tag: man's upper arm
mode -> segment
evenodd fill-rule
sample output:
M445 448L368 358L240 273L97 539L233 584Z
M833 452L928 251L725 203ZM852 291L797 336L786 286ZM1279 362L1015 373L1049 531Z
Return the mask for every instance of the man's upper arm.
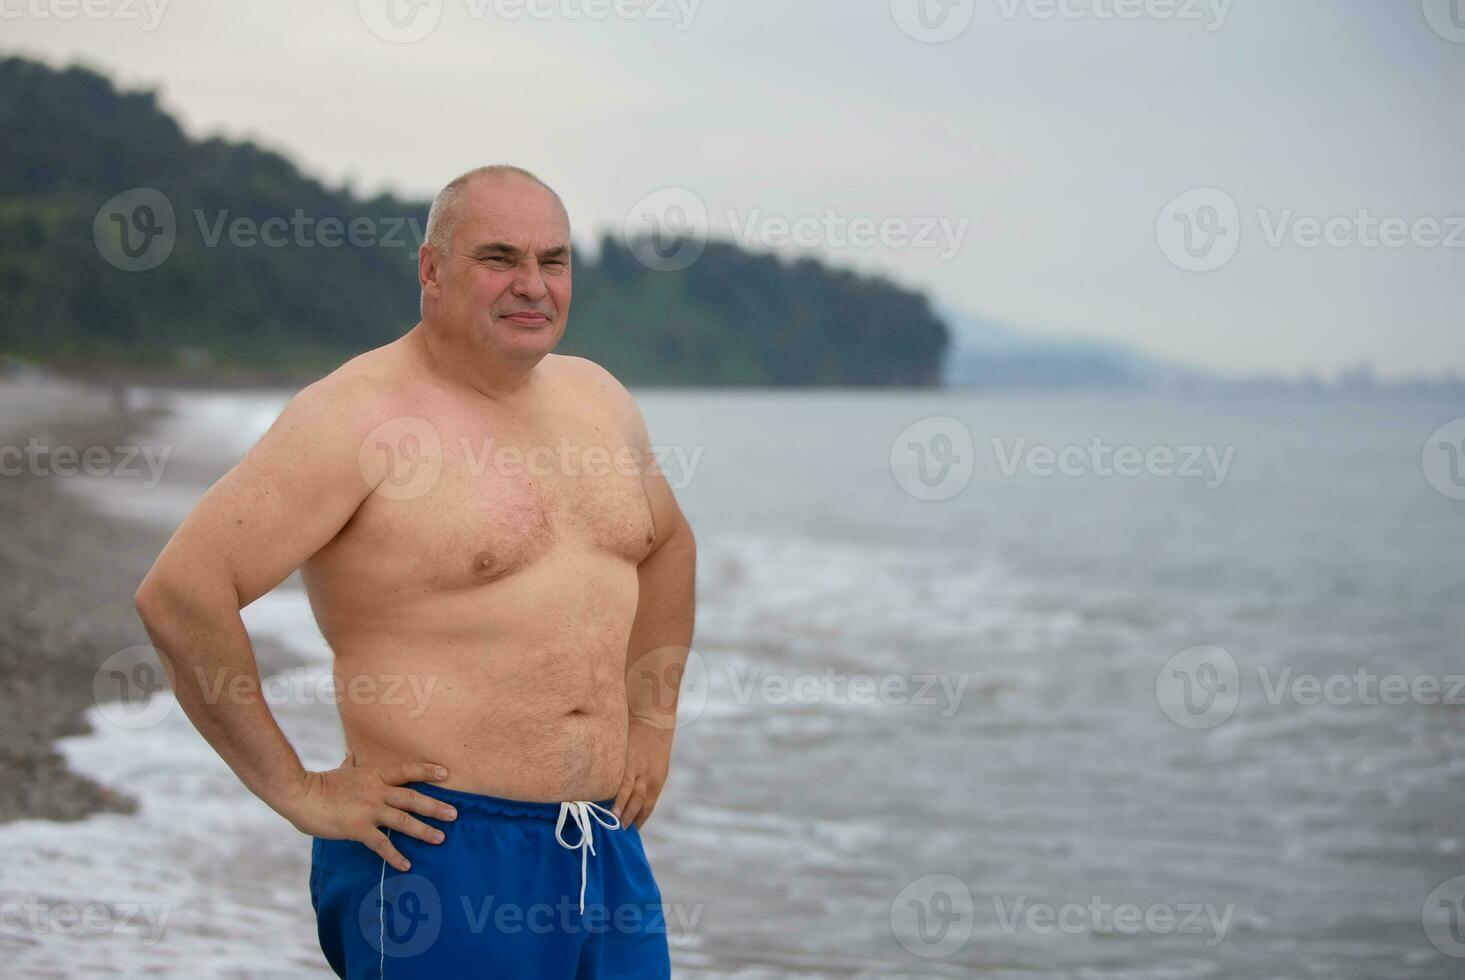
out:
M652 513L655 537L652 553L675 534L690 534L690 529L670 486L657 462L643 416L629 391L607 371L596 366L607 394L611 398L626 433L627 442L637 454L642 478Z
M182 592L215 602L220 596L205 593L230 587L241 609L275 587L335 536L373 489L361 467L361 446L373 426L374 383L364 378L326 378L301 391L287 405L277 420L236 466L211 487L175 533L147 578L171 594Z

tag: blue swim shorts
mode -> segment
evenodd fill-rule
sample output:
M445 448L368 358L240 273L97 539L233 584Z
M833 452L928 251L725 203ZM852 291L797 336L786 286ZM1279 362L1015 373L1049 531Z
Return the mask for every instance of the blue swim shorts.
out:
M622 828L610 811L612 800L556 803L513 801L413 782L409 787L453 805L459 814L454 822L419 815L418 819L445 832L445 842L434 845L388 830L389 838L411 864L410 872L399 872L359 841L314 839L310 885L322 952L337 975L348 980L471 977L598 980L666 980L671 974L662 899L635 826Z

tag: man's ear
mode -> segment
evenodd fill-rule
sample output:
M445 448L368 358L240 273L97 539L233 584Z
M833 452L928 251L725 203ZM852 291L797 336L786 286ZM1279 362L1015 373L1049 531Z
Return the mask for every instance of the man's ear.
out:
M420 287L426 292L430 284L436 290L438 283L438 256L432 246L425 242L419 247L418 263L419 279Z

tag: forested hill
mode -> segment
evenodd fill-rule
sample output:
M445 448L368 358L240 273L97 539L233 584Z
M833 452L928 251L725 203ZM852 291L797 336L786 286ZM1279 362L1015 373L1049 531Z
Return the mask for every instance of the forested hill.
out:
M353 354L396 338L418 319L415 255L428 203L328 188L279 155L248 143L189 139L149 92L119 92L107 78L83 67L58 70L23 58L0 58L0 127L6 144L0 167L0 351L61 367L310 378ZM687 270L660 273L641 264L624 243L606 235L594 260L576 258L574 304L563 351L591 356L632 384L918 385L936 382L948 343L947 330L920 294L808 261L789 263L714 241ZM120 193L125 206L108 205Z

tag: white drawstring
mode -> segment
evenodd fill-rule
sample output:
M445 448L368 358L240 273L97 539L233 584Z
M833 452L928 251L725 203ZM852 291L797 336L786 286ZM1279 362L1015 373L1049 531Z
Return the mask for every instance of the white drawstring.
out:
M620 829L621 825L615 814L593 802L581 801L561 802L556 829L556 839L564 847L571 850L580 850L582 858L582 883L580 895L580 914L584 914L584 900L586 885L588 854L595 854L592 836L592 819L607 829ZM582 836L579 843L573 845L566 841L562 834L567 816L573 819ZM609 817L610 822L606 822L599 814Z

